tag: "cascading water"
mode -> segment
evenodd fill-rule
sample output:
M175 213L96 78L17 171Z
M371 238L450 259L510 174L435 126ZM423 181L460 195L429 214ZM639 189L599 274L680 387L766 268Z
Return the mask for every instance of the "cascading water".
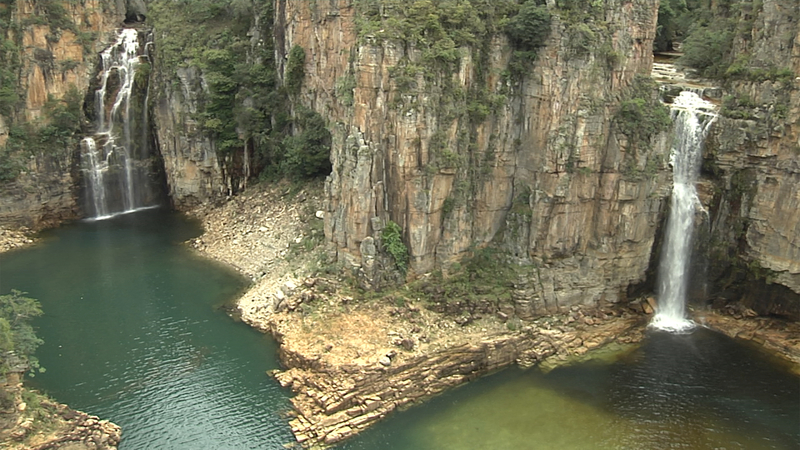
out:
M101 219L151 206L154 201L150 186L151 169L147 117L147 98L137 100L134 95L137 88L136 73L141 61L138 30L133 29L122 29L114 44L101 53L102 68L99 77L99 86L95 93L94 111L96 116L96 131L93 136L84 138L81 145L82 165L86 180L87 208L92 210L89 215L95 219ZM131 109L143 109L140 114Z
M673 332L685 332L694 328L694 323L685 316L685 303L689 274L689 265L695 214L699 207L702 211L697 195L695 185L699 172L702 148L708 129L716 117L714 105L692 92L684 91L677 97L672 105L672 112L674 123L674 139L671 151L671 164L673 168L673 189L671 199L671 206L659 268L658 297L658 305L657 312L651 323L652 327Z

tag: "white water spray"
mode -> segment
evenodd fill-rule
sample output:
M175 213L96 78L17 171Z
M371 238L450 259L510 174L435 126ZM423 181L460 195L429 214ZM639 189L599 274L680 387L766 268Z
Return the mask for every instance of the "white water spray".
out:
M138 30L122 28L115 43L101 53L102 69L100 75L100 85L95 94L96 132L94 136L85 138L81 144L83 168L86 175L88 204L94 209L94 219L101 219L147 207L144 203L139 179L147 177L141 174L147 167L137 167L137 160L147 158L147 124L142 124L142 142L135 142L132 138L132 123L139 117L131 117L132 94L134 90L136 70L140 63ZM107 95L116 95L109 108ZM140 154L136 153L136 148L145 148ZM122 130L118 130L116 124L122 124Z
M716 107L692 92L684 91L675 100L672 106L675 135L671 152L671 164L673 168L673 189L671 199L671 205L659 269L658 302L657 312L651 323L651 327L678 333L691 330L695 324L686 318L685 305L689 274L689 266L695 213L701 206L697 196L695 185L699 172L702 148L708 129L716 117L714 111Z

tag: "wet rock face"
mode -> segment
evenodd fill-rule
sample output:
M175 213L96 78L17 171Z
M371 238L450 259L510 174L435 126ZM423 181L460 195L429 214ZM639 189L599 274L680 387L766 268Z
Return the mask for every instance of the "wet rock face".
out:
M380 239L372 223L392 220L400 225L410 252L412 273L419 274L448 267L475 247L498 242L522 263L540 266L539 272L529 276L538 296L547 308L617 299L626 285L644 276L659 214L669 187L664 142L638 152L614 129L613 118L619 101L637 73L649 74L657 10L650 1L608 2L603 17L610 25L603 35L613 52L575 51L569 25L554 16L552 31L533 68L521 81L501 78L511 56L511 48L502 34L491 39L486 56L474 48L463 48L455 73L438 73L430 80L418 75L409 91L398 86L392 70L404 60L420 64L420 49L356 35L353 2L343 0L310 6L302 2L278 2L276 22L285 33L278 45L279 55L300 44L306 51L306 76L300 98L327 118L334 136L332 154L333 171L326 184L326 236L335 247L340 260L358 269L363 265L362 242L367 238ZM467 101L448 99L447 83L466 93L476 86L506 99L482 120L451 119L444 112L468 107ZM342 95L342 80L355 80L351 95ZM652 175L637 178L649 161Z
M113 32L123 20L125 11L113 3L90 0L82 2L63 2L67 18L82 33L97 33L98 39L89 46L83 45L73 30L53 28L34 19L37 13L35 0L21 0L13 4L12 21L25 25L19 26L19 35L11 36L21 43L19 82L25 107L16 118L17 122L34 121L43 116L43 109L49 97L60 99L74 86L80 92L87 92L99 53L113 38ZM0 223L11 227L46 228L77 217L80 213L73 190L78 183L78 175L71 171L73 160L70 152L52 152L31 155L15 182L3 184L0 188ZM6 142L10 118L0 116L0 146Z

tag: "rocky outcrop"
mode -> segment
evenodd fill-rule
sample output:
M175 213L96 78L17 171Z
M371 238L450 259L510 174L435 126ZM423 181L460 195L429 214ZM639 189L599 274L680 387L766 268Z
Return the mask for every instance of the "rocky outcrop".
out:
M422 49L375 35L356 35L353 1L314 3L277 1L276 22L283 32L277 42L279 56L298 44L307 54L301 101L327 117L334 135L332 152L333 172L327 180L326 234L341 261L363 272L362 241L380 237L375 225L391 220L401 225L410 252L412 273L419 274L448 267L475 248L492 243L506 248L520 263L529 265L533 294L551 311L571 304L618 300L627 285L644 277L663 200L670 183L666 165L668 149L660 142L648 151L636 151L612 125L619 101L638 73L649 73L657 9L651 1L607 2L601 16L607 27L590 30L597 42L604 42L603 51L575 48L575 25L561 20L553 8L552 31L533 68L521 80L505 77L512 51L504 35L496 33L485 50L463 46L455 73L416 74L409 87L399 86L393 70L407 62L421 66ZM471 106L456 93L481 93L505 100L484 117L470 119L461 113ZM352 92L341 88L354 79Z
M25 396L31 404L24 403L21 396L23 389L18 385L0 387L5 403L10 403L0 410L0 443L4 449L15 450L116 450L121 438L121 428L117 425L88 414L70 409L67 405L56 403L35 392L27 391Z
M25 246L34 242L32 238L28 236L29 230L24 229L22 230L9 230L0 228L0 253Z
M288 298L287 303L303 305L292 312L245 314L242 318L252 325L273 332L281 344L279 357L287 369L274 373L279 382L296 393L291 401L296 417L289 422L297 440L307 446L336 443L360 432L395 410L426 399L447 389L516 363L525 366L543 363L562 364L600 346L613 342L622 344L639 342L643 332L641 317L626 310L573 308L567 313L532 322L516 330L492 316L464 327L439 314L421 309L412 304L401 307L391 307L386 303L363 304L338 293L329 280L308 280Z
M170 199L176 209L185 210L199 205L204 202L218 198L227 192L214 141L201 134L192 116L198 110L198 97L206 85L201 73L196 67L177 68L179 83L174 83L162 74L157 76L157 97L154 109L154 120L158 143L164 162ZM161 68L156 60L157 72Z
M792 1L766 0L750 22L751 30L736 40L734 51L742 65L743 75L731 81L721 113L708 139L704 165L705 193L703 200L710 212L709 224L704 238L708 246L701 250L699 257L707 260L710 266L709 277L716 288L716 294L729 300L737 299L731 288L745 282L752 286L744 291L761 291L760 298L745 294L747 305L761 314L776 314L800 320L800 216L796 213L800 207L800 159L800 71L800 30L792 17L800 16L800 5ZM784 291L768 294L784 286Z

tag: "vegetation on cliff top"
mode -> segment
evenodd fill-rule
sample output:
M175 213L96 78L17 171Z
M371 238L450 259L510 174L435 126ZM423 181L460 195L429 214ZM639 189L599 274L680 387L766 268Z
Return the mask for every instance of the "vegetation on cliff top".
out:
M43 158L57 156L49 163L57 163L69 155L78 142L78 133L81 127L83 95L74 86L70 87L62 98L48 97L38 118L28 121L22 118L24 92L19 79L19 74L23 67L22 58L24 54L21 39L21 30L28 25L49 25L48 42L58 42L64 29L71 31L86 48L95 37L92 33L82 32L72 20L61 1L35 2L34 15L15 21L12 12L14 2L0 2L0 47L0 115L4 118L8 131L7 141L0 149L0 182L13 182L25 168L31 156L37 157L40 164ZM49 50L36 48L32 53L31 63L39 65L43 73L50 73L54 68L54 56ZM62 62L62 69L68 68L76 62ZM59 167L64 171L68 167Z
M477 0L467 1L445 0L436 1L420 0L410 2L399 0L355 0L357 33L362 40L369 39L378 43L387 40L395 42L409 49L414 48L420 52L419 61L401 61L401 66L414 69L402 71L407 75L423 74L429 79L442 72L455 69L462 56L462 48L479 49L485 47L494 35L504 32L515 49L515 61L533 61L536 57L536 52L544 43L550 32L550 13L542 0L528 0L522 3L512 0Z
M304 58L303 47L295 46L289 56L284 83L280 83L275 60L275 46L270 36L274 17L273 2L268 0L156 0L151 3L148 18L156 30L158 66L164 79L162 83L180 83L179 71L189 68L198 69L208 89L199 89L198 109L194 116L202 134L215 141L220 162L233 187L248 176L288 176L292 178L303 178L326 175L331 167L328 158L330 142L324 119L315 112L294 107L296 95L302 83ZM250 39L257 23L263 37L256 42Z
M684 53L678 62L696 70L701 76L722 80L743 79L753 81L781 81L794 79L791 69L767 64L762 67L751 67L750 56L747 52L748 45L754 38L753 29L757 16L763 11L763 0L723 0L712 2L700 0L662 0L659 7L658 29L653 49L657 51L670 51L677 50L676 43L681 42L680 50ZM785 36L787 45L791 45L792 35ZM798 14L787 8L786 14Z

